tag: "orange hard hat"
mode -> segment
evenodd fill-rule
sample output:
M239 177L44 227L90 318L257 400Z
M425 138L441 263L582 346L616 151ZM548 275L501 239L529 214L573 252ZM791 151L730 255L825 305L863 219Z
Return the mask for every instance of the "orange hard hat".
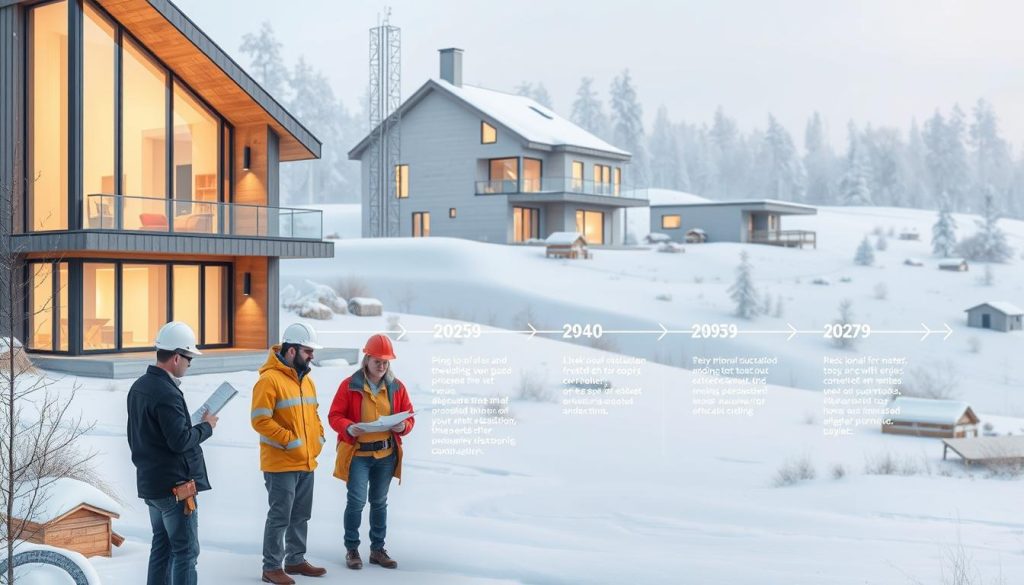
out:
M364 354L383 360L391 360L396 359L392 343L389 337L383 334L375 334L368 339L363 349Z

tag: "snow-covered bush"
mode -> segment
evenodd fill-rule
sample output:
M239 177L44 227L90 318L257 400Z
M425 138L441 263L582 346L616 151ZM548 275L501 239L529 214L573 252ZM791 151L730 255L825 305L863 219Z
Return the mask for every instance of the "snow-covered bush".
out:
M898 457L887 451L886 452L867 458L865 464L864 473L868 475L897 475L904 476L917 475L922 473L922 469L914 460L909 457Z
M683 246L675 242L662 242L656 248L658 252L667 253L682 253L686 251Z
M646 242L650 244L654 244L668 242L672 239L668 234L660 233L649 233L645 238Z
M296 307L298 302L302 295L293 285L289 284L285 288L281 290L280 295L281 306L286 309L292 310Z
M832 475L833 479L837 480L841 479L846 476L846 469L844 465L839 463L833 465L832 470Z
M337 288L341 297L348 299L355 297L365 297L370 296L367 284L361 279L355 276L351 275L341 280Z
M669 302L672 301L672 295L668 293L662 293L655 296L656 300Z
M556 402L556 396L554 389L546 385L544 380L544 376L535 371L525 370L521 372L518 390L518 399L533 402Z
M960 376L957 369L953 363L947 360L909 368L904 375L900 389L900 393L905 396L934 399L956 399L959 393Z
M332 287L312 281L307 279L305 282L312 290L299 299L298 304L303 305L307 305L312 302L316 302L324 305L336 314L343 314L347 313L347 304L345 298L341 298Z
M801 481L814 479L816 476L816 472L812 463L809 457L805 455L799 458L787 460L777 471L773 481L774 487L782 487L796 484Z

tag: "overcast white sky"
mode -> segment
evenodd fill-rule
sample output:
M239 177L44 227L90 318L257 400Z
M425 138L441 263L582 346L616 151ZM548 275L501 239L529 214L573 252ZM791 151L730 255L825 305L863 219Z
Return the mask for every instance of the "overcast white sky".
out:
M959 101L966 112L980 96L995 104L1004 136L1017 146L1024 142L1023 3L985 0L868 0L845 2L821 0L732 0L700 1L518 0L510 2L455 0L393 0L391 22L402 29L403 98L409 95L429 77L437 77L437 49L452 46L464 49L464 82L508 91L524 80L545 83L557 111L568 115L581 76L593 76L604 100L612 77L629 67L644 107L648 133L657 106L665 104L674 120L708 121L719 104L746 129L764 125L768 112L774 113L792 132L802 147L805 119L816 108L826 118L835 146L843 147L847 120L906 128L912 115L920 120ZM357 104L367 85L368 30L384 11L385 2L362 0L174 0L179 7L243 66L248 64L239 51L242 35L257 30L264 20L272 23L290 67L301 54L330 78L337 93L348 106Z

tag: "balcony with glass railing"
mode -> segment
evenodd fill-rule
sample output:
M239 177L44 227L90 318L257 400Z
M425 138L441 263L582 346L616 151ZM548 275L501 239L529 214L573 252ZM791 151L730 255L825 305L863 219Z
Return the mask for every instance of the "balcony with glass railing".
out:
M322 210L277 207L199 200L190 200L104 194L87 195L83 227L88 230L98 230L235 237L269 238L303 240L322 240L323 230Z
M536 194L565 193L617 197L636 199L647 199L646 191L638 191L619 184L568 177L545 177L541 178L500 179L477 181L474 186L476 195L509 194Z

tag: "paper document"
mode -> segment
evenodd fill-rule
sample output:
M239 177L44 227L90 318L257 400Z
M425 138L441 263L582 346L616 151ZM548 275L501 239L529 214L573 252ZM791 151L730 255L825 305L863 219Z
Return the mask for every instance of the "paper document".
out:
M381 417L375 421L371 422L356 423L354 426L358 429L367 432L378 432L388 430L389 428L398 424L413 416L414 412L407 411L391 415Z
M199 424L202 420L203 415L207 412L217 415L221 410L238 392L230 383L224 382L213 392L203 405L198 408L191 416L191 422L193 426Z

